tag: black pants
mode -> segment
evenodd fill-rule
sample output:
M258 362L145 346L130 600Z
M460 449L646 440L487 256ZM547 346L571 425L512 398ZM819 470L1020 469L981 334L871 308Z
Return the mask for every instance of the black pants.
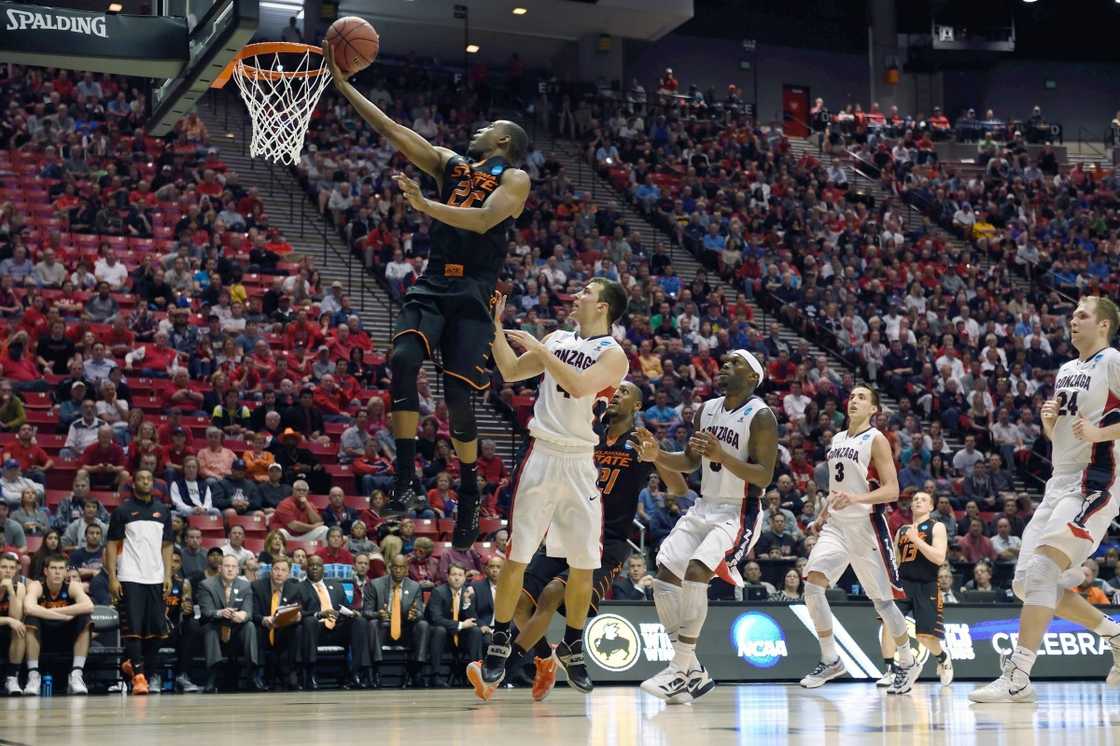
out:
M436 625L430 625L430 658L433 675L439 676L444 653L449 647L453 655L452 672L456 669L456 660L460 660L464 663L480 659L482 648L482 635L479 627L473 627L454 632L442 626Z
M312 669L318 661L318 645L335 645L350 649L351 669L355 673L368 669L371 665L369 637L369 623L362 617L337 617L333 630L328 628L311 614L302 620L303 663Z
M377 666L383 659L382 646L386 644L404 644L407 648L408 661L422 664L427 662L430 654L430 626L426 620L421 619L414 622L403 621L400 640L394 641L390 639L390 625L388 621L373 620L368 625L370 637L370 651L372 655L372 663Z
M199 649L202 641L202 629L198 621L192 618L182 618L178 624L171 627L169 639L165 642L167 646L176 648L176 675L188 674L195 654Z
M254 668L258 666L257 628L250 622L239 624L230 624L211 622L204 626L204 642L206 663L208 670L225 661L230 657L239 658L241 662ZM223 645L221 638L222 628L228 626L230 630L230 640ZM225 655L228 650L231 656Z
M257 636L259 644L258 661L265 666L269 679L293 671L299 655L302 636L300 624L292 624L282 629L270 630L261 626L257 628Z

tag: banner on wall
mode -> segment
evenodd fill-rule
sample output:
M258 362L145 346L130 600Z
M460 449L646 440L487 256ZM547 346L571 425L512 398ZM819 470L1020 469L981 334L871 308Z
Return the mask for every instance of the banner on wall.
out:
M797 681L819 661L819 646L805 605L761 605L712 605L695 653L715 679L725 681ZM651 604L603 603L599 614L588 621L584 639L585 655L593 681L637 683L664 669L674 652ZM957 679L987 680L999 674L1000 656L1012 652L1017 640L1019 606L1008 605L946 606L944 645L952 659ZM1103 679L1114 661L1109 646L1096 635L1072 623L1057 619L1046 634L1032 676L1039 679ZM871 605L836 605L834 633L842 659L852 680L874 681L883 674L878 622ZM920 661L925 662L930 654L916 643L911 622L911 643ZM923 670L923 680L936 680L936 665L930 664ZM551 633L558 640L563 627L555 619Z

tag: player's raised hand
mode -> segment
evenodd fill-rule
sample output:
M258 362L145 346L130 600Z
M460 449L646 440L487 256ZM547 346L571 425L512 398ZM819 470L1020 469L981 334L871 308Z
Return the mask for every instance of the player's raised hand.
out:
M689 440L689 446L693 452L714 462L718 463L722 462L723 451L721 446L715 436L708 432L704 431L698 431L691 436Z
M1059 415L1060 405L1056 399L1046 400L1042 406L1040 412L1040 416L1043 423L1053 427Z
M493 296L494 300L493 307L493 317L495 329L500 332L502 331L502 318L506 306L507 296L499 292L495 292Z
M332 45L328 44L325 40L321 43L322 52L333 80L336 85L340 85L346 81L347 76L341 69L333 57Z
M916 544L921 537L915 525L908 525L905 529L903 535L906 540Z
M505 335L509 341L516 344L528 352L544 350L544 345L537 338L525 331L521 330L504 330Z
M423 212L426 205L426 200L423 196L420 190L419 184L414 180L402 173L395 173L392 178L395 182L413 209Z
M1103 439L1101 437L1102 429L1091 424L1084 416L1079 416L1072 427L1072 431L1075 438L1086 443L1096 443Z
M645 462L654 462L660 449L656 439L650 431L643 427L640 427L635 429L630 441L636 452L640 461Z

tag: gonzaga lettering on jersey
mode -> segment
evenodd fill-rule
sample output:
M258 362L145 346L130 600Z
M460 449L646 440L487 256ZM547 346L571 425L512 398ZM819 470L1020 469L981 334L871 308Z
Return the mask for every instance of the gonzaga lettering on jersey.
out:
M871 427L853 436L849 436L846 430L834 435L827 455L829 468L830 492L841 491L857 494L866 494L872 490L873 470L871 463L871 452L874 441L879 432L876 428ZM829 517L861 519L865 520L875 506L864 504L852 504L841 510L829 510Z
M725 396L705 402L701 411L700 424L702 430L712 434L741 460L748 461L749 432L753 418L761 412L770 408L758 397L753 397L737 409L728 412L724 407ZM720 464L715 464L706 458L702 458L701 496L705 500L727 502L738 501L761 494L761 490L755 486L749 485Z
M1120 422L1120 352L1113 348L1105 348L1084 361L1071 360L1061 366L1056 377L1054 397L1059 405L1058 417L1053 430L1053 450L1052 459L1055 474L1084 471L1083 488L1085 494L1108 489L1115 480L1118 460L1117 443L1111 442L1090 444L1075 438L1072 431L1074 423L1081 417L1101 428Z
M545 370L529 428L531 436L551 443L568 447L585 447L591 452L600 441L593 427L594 418L593 409L596 400L601 397L609 399L622 379L594 396L574 398ZM550 335L545 344L547 351L566 364L580 370L587 370L609 349L622 349L610 335L583 338L571 331L557 331Z

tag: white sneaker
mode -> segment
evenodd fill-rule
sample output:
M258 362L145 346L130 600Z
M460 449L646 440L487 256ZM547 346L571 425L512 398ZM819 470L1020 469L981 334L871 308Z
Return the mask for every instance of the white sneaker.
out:
M954 670L951 658L947 654L944 661L937 664L937 672L942 686L949 686L952 682L954 678Z
M1107 675L1106 680L1106 685L1113 688L1120 687L1120 636L1115 636L1109 639L1109 644L1112 651L1114 662Z
M197 693L201 691L201 688L196 685L189 677L186 673L182 673L175 680L177 687L182 693Z
M894 675L894 680L887 690L887 694L898 695L905 694L911 691L921 672L922 666L915 660L909 667L905 667L898 665L895 666Z
M895 666L892 662L886 669L881 678L876 682L876 686L880 688L890 687L894 680L895 672Z
M68 682L68 694L73 695L88 695L88 690L84 681L83 671L75 669L71 671Z
M149 693L152 695L157 695L162 693L162 678L159 674L151 676L148 680L149 684Z
M40 673L36 670L31 670L28 675L27 683L23 691L23 696L29 696L36 697L40 695L41 681Z
M4 687L6 696L21 696L23 692L20 687L17 676L12 675L6 678Z
M647 693L662 700L676 704L691 702L692 698L688 691L688 674L671 664L667 668L641 683L640 688Z
M701 665L697 665L697 667L690 669L688 673L688 692L690 696L690 701L695 701L715 688L716 683L709 675L706 669ZM677 702L670 701L670 705Z
M815 668L800 681L800 686L811 689L820 687L831 680L846 674L846 669L839 657L832 663L819 662Z
M969 693L968 697L970 701L978 703L1028 703L1037 701L1037 694L1032 685L1029 677L1015 666L1008 656L1004 661L1003 671L1000 677L987 685L976 689Z

